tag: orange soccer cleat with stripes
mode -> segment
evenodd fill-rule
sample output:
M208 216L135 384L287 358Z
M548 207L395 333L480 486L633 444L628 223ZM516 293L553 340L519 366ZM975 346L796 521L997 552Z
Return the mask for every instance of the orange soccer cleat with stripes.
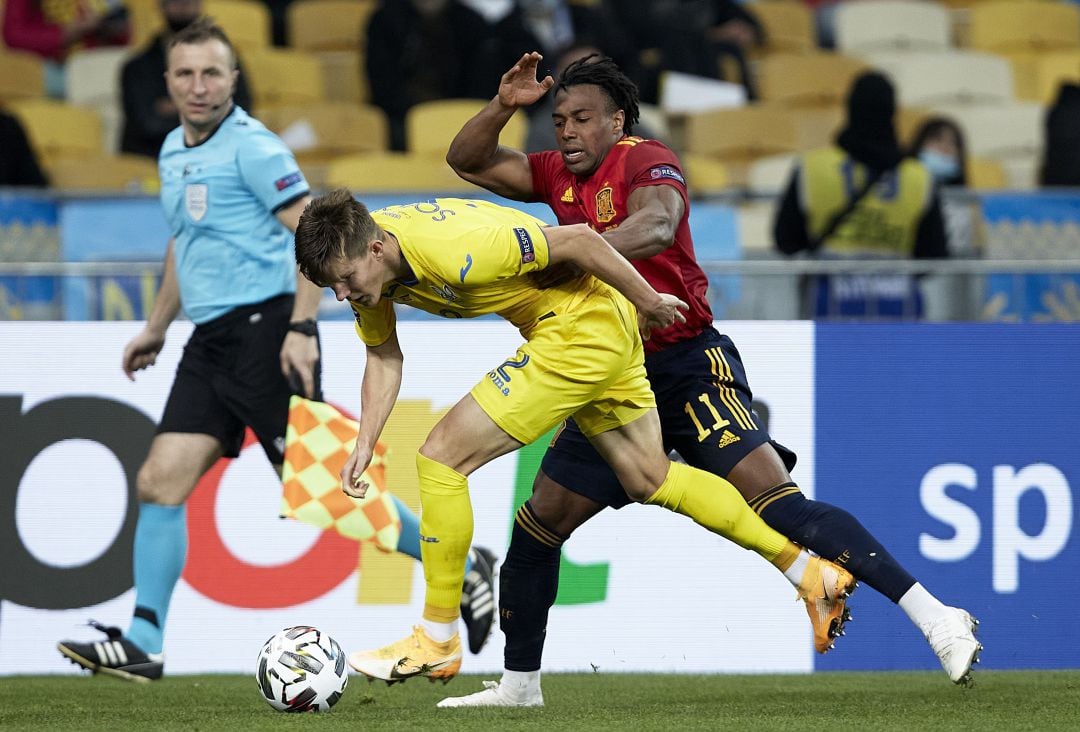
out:
M852 618L846 606L847 599L857 586L854 576L843 568L818 556L811 555L797 589L799 598L804 602L813 627L815 648L818 653L825 653L834 647L834 639L844 634L844 624Z
M348 659L351 667L371 680L380 679L392 684L418 677L425 677L432 681L448 682L460 671L462 659L462 649L460 637L457 633L448 641L440 642L430 639L421 626L414 626L411 635L394 643L375 650L351 653Z

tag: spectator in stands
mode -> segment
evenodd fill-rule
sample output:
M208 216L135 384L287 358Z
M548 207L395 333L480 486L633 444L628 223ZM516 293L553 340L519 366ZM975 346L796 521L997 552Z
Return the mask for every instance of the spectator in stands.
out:
M625 3L626 19L632 24L639 48L654 49L659 52L659 68L667 70L732 81L726 66L730 60L738 69L739 81L744 87L750 100L756 99L757 95L747 57L748 51L765 43L765 32L759 21L748 7L734 0L632 0Z
M166 28L149 41L141 53L127 61L122 69L121 86L124 119L120 147L123 152L138 154L156 159L167 134L180 124L178 113L168 94L165 80L166 51L170 38L203 14L203 0L157 0ZM237 105L251 112L251 96L243 73L240 73L234 98Z
M894 125L895 95L892 83L879 72L866 72L856 79L847 99L847 124L837 137L836 144L807 152L800 157L778 209L774 227L775 244L785 255L806 252L832 258L928 258L946 256L946 238L940 202L930 171L918 161L904 155L897 142ZM811 281L807 305L810 313L819 316L855 316L918 317L923 307L916 280L905 277L825 277Z
M128 13L120 0L13 0L3 2L3 40L8 47L32 52L40 56L46 63L46 85L49 96L63 99L64 87L63 63L69 52L77 48L127 44L129 37Z
M272 45L280 47L284 47L288 45L288 8L294 0L260 0L266 6L270 13L272 40Z
M366 68L372 102L386 113L390 130L390 147L395 150L406 150L405 117L408 109L420 102L448 98L486 99L490 96L491 78L502 66L492 63L492 53L497 44L492 28L480 15L457 0L396 0L382 3L371 17L366 32L367 43Z
M956 122L947 117L935 116L927 119L919 127L914 136L910 151L911 155L919 160L931 173L936 183L942 186L967 186L966 171L967 156L963 132Z
M1047 112L1045 124L1046 131L1044 157L1039 174L1039 182L1041 186L1053 186L1080 187L1080 85L1073 83L1062 83L1058 96Z
M17 118L0 110L0 187L15 186L46 187L48 182L39 165L35 153L21 124Z

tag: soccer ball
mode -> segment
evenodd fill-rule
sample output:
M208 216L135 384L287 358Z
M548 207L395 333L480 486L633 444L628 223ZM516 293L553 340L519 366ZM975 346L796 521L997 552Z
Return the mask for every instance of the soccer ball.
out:
M256 677L261 695L272 708L284 712L327 711L339 700L347 684L348 674L345 655L338 643L326 634L313 627L295 626L280 631L268 639L258 655Z

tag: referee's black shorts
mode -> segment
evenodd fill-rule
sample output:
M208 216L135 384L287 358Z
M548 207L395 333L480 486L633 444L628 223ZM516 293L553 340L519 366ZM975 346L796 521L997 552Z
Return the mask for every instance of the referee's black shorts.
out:
M293 295L281 295L260 303L239 307L211 321L198 325L187 343L157 432L201 433L215 437L222 444L225 457L238 457L243 442L245 426L250 426L273 464L282 464L290 398L293 390L280 368L280 349L287 333L293 305ZM316 392L320 381L316 365Z
M772 442L790 471L795 465L796 455L772 439L751 408L752 396L740 355L730 338L709 327L697 336L659 352L646 355L645 362L649 380L656 396L665 450L675 450L690 465L724 478L750 452L766 442ZM558 433L543 458L541 468L549 477L574 492L608 506L620 508L630 502L615 474L571 419Z

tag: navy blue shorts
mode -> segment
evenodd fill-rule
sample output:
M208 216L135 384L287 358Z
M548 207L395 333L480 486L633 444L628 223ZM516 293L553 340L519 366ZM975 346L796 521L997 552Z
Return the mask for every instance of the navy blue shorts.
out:
M771 439L766 428L751 408L752 396L740 355L730 338L709 327L696 337L656 353L646 355L645 365L656 399L666 451L675 450L688 464L724 478L748 454L767 441L774 445L789 471L795 467L796 454ZM570 490L607 506L619 508L631 502L612 470L571 419L556 435L544 456L541 467L545 474Z
M280 350L288 330L293 304L292 295L282 295L254 305L239 307L211 321L197 326L185 347L165 409L157 431L207 434L221 441L226 458L238 456L243 443L245 427L250 426L273 464L282 464L290 398L294 390L280 369ZM319 371L316 365L315 389L319 392Z

